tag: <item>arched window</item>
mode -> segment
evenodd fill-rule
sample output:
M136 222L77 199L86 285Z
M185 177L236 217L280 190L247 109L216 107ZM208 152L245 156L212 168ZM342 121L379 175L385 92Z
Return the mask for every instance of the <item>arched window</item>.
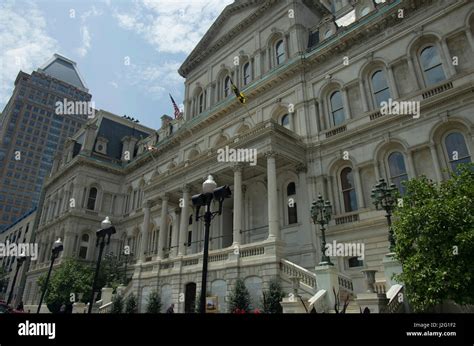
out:
M187 242L186 246L189 247L192 245L192 228L188 228ZM192 225L193 223L193 215L191 215L189 216L188 227Z
M345 212L350 212L354 211L358 209L355 189L353 175L351 167L347 167L342 170L341 175L341 182L342 192L344 203L344 208Z
M93 187L89 190L89 194L87 202L87 209L90 210L95 210L95 207L97 196L98 191L97 188Z
M296 193L296 186L294 182L292 182L287 185L287 198L288 220L288 224L294 224L298 222L297 217Z
M289 128L290 122L289 116L290 115L286 114L281 118L281 125L287 128Z
M198 107L198 114L202 113L204 109L204 94L202 91L199 96Z
M341 124L345 121L345 115L344 110L341 93L340 91L337 91L333 92L330 98L331 110L334 126L337 126Z
M470 157L465 140L464 136L459 132L452 132L446 136L445 141L445 146L449 160L449 163L453 172L455 172L459 164L466 163L470 163L471 161Z
M283 63L285 61L286 57L285 50L285 46L283 40L281 40L277 42L275 52L276 50L276 61L277 65L279 65Z
M390 97L390 93L386 78L384 71L380 70L378 70L373 74L371 79L372 81L372 85L375 103L376 107L379 107L382 102L387 101Z
M81 238L81 241L79 251L79 258L84 259L86 259L89 245L89 235L87 234L83 234Z
M402 153L398 152L392 152L388 157L388 162L390 178L390 181L396 185L401 195L405 195L405 188L402 184L402 182L408 180L408 177L405 164L404 158Z
M324 35L324 38L327 39L332 35L332 29L331 31L330 29L326 31Z
M243 85L247 85L251 80L250 69L250 63L248 62L244 64L243 71Z
M435 46L429 46L424 48L420 54L420 60L423 71L427 85L435 84L445 80L445 76L440 57L438 50Z
M230 95L230 91L231 87L230 78L231 77L227 76L224 81L224 97L226 97Z

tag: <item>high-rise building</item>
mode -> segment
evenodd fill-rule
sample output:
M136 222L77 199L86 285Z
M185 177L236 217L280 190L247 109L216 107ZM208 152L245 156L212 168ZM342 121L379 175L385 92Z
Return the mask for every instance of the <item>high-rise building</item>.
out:
M30 74L20 71L15 81L15 87L12 95L0 116L0 232L38 204L40 193L44 179L50 170L55 154L61 152L66 138L74 134L87 120L86 112L77 111L76 107L70 107L70 112L64 111L58 112L57 102L64 104L65 100L74 106L78 102L88 102L92 99L87 88L76 67L76 63L56 53L44 66Z

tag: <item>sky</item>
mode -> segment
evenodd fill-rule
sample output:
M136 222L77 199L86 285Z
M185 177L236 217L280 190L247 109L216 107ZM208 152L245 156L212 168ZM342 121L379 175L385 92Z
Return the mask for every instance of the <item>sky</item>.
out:
M157 129L160 125L163 113L173 116L173 108L168 93L172 95L181 108L184 97L184 79L178 74L177 70L220 13L233 0L5 0L1 0L0 8L0 111L4 108L13 90L15 78L20 70L29 73L45 64L56 52L74 61L88 88L97 109L103 109L121 116L126 115L139 119L141 124Z

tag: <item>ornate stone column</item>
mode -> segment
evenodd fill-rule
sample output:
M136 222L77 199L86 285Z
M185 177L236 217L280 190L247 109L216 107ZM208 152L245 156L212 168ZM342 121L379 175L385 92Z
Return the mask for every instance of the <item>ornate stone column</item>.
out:
M357 197L358 209L365 208L364 193L363 195L362 183L360 175L360 168L355 166L354 171L354 175L355 187L357 195Z
M149 200L144 203L143 209L144 213L144 218L142 228L141 230L140 259L141 262L145 262L147 246L148 234L150 226L150 210L153 204L152 201Z
M436 146L433 142L430 146L430 150L434 167L437 182L441 182L442 180L442 175L440 167L438 155L437 151Z
M409 150L407 152L407 167L409 178L410 179L415 178L416 176L416 171L413 159L413 151Z
M162 198L162 208L160 224L159 238L158 247L158 258L163 260L164 256L164 249L166 240L167 228L167 224L168 204L169 196L165 194Z
M445 38L441 40L442 51L442 55L445 57L446 67L448 74L447 78L449 79L449 78L453 77L456 73L456 71L454 67L452 61L453 63L452 58L448 47L446 39Z
M369 110L365 88L365 84L363 79L359 80L360 95L362 103L363 111L366 112Z
M187 242L187 236L189 221L189 210L190 210L189 206L190 198L190 185L184 185L183 190L183 194L182 201L180 201L180 206L182 206L181 211L181 219L180 224L179 237L178 256L184 256L186 253L186 249L185 242Z
M272 151L268 151L265 155L267 159L267 178L268 212L268 216L269 234L268 239L275 240L279 240L280 236L279 214L278 203L277 184L276 161L276 153Z
M465 30L466 36L471 48L472 53L474 54L474 38L469 26L467 26Z
M172 232L172 239L170 253L170 257L177 257L178 251L179 236L180 230L180 224L178 224L181 214L181 209L177 208L173 210L173 211L176 217L175 219L177 223L173 225Z
M240 163L236 163L233 168L234 174L234 199L233 222L233 242L232 246L238 246L241 242L242 220L242 175L243 165Z
M351 119L352 118L349 101L348 96L347 89L348 88L344 87L341 89L342 93L342 97L343 101L344 109L347 119Z
M407 61L409 72L413 77L415 80L415 84L417 88L417 89L421 89L420 81L416 72L413 61L412 57L409 54L407 57Z
M398 99L399 97L399 95L397 87L395 78L393 73L393 69L391 65L390 64L387 68L388 76L388 82L390 87L392 99Z

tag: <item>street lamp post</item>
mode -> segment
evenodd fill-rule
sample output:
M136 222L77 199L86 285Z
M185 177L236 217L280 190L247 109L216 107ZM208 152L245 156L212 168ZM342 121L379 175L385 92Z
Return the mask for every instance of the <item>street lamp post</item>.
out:
M92 287L91 295L91 299L89 303L88 311L89 315L92 311L92 307L94 303L94 299L95 287L98 279L100 268L101 260L103 252L105 245L110 243L110 237L116 233L116 229L111 223L108 216L101 223L102 228L96 231L97 238L96 243L96 247L100 245L98 258L93 282ZM107 236L107 241L105 240Z
M208 257L209 237L211 220L217 215L222 215L223 202L225 198L229 198L231 195L230 189L227 185L216 188L217 185L212 176L210 174L207 179L203 184L202 193L192 197L192 202L196 209L196 221L204 218L205 228L202 277L201 288L200 305L199 303L201 313L205 313L205 308L206 302L205 300L206 294L208 263ZM214 199L219 202L218 210L214 212L211 211L211 203ZM205 207L205 212L203 215L199 215L199 211L201 207Z
M55 260L63 249L63 243L62 243L60 238L58 238L53 245L51 252L51 261L44 288L41 296L39 304L37 309L37 313L40 313L40 311L44 297L46 292L53 266Z
M319 224L321 229L322 237L321 251L322 251L321 261L318 265L333 265L329 258L326 254L326 249L325 226L330 222L332 212L332 208L331 204L328 200L324 201L321 195L319 195L317 200L312 203L311 213L314 224Z
M124 285L127 285L127 267L130 255L131 255L130 249L128 245L126 245L124 249L125 262L124 281Z
M24 255L22 255L16 257L17 264L15 273L10 291L7 301L8 306L9 305L12 299L13 295L13 291L16 283L17 277L19 270L26 258Z
M393 253L395 245L395 240L393 234L391 219L392 213L396 206L398 190L395 184L388 184L384 179L380 179L378 184L372 189L371 197L375 206L377 210L386 210L386 216L389 229L389 234L388 239L390 243L390 253Z

